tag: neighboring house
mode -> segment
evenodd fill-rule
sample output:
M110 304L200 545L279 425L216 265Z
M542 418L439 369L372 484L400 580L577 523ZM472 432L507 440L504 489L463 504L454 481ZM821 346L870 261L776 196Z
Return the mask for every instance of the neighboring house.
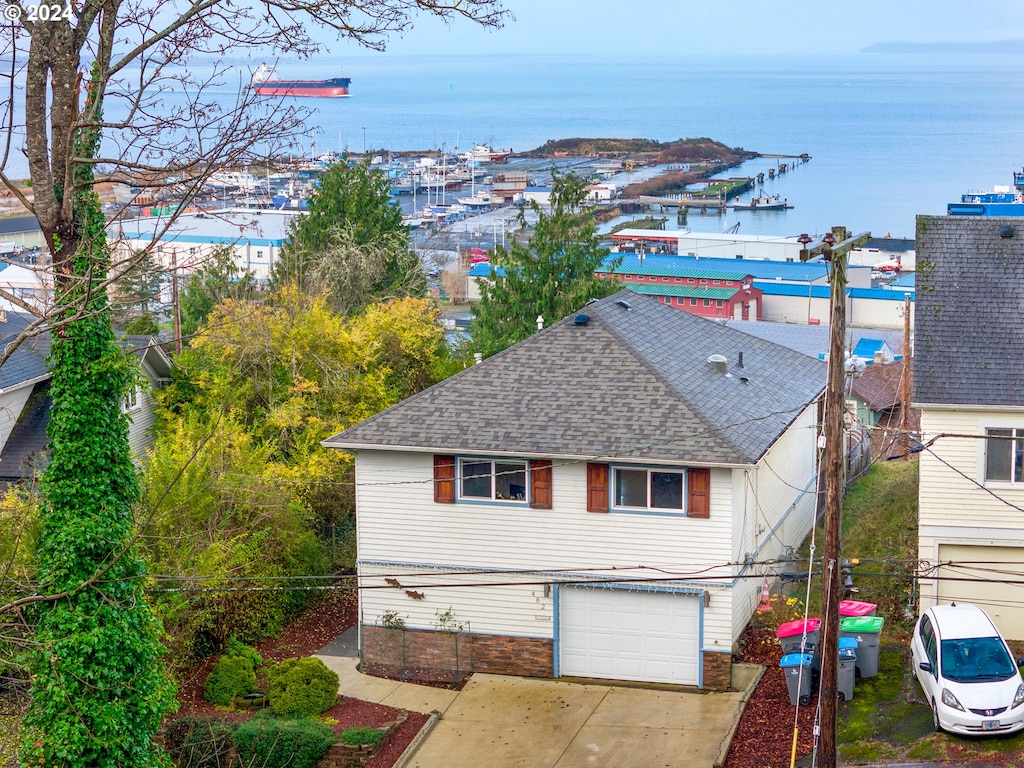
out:
M365 664L386 664L389 627L405 624L404 664L413 669L434 666L438 641L454 624L464 627L464 648L476 671L544 677L587 677L694 685L714 690L728 687L735 644L755 609L771 562L802 542L812 523L815 508L817 411L827 372L822 361L623 290L369 419L322 444L355 454L361 650Z
M896 455L906 451L906 443L901 439L902 415L902 404L904 377L907 373L902 359L895 362L871 362L869 357L869 363L859 376L851 379L847 399L856 410L857 423L871 430L871 445L875 455ZM910 409L908 427L911 433L917 435L920 425L919 412Z
M51 375L46 362L50 346L49 334L42 334L24 341L0 368L0 484L15 482L32 476L45 467L48 443L46 435L51 403L49 392ZM129 440L133 457L139 462L153 442L152 429L155 410L153 391L169 381L171 371L169 358L152 338L134 336L125 338L122 343L138 361L144 377L143 381L125 397L123 407L130 417ZM26 315L0 312L0 344L8 343L30 323Z
M743 270L709 269L694 265L677 268L653 265L646 259L631 258L611 270L611 264L607 265L608 270L595 273L601 278L619 280L634 292L655 297L660 302L691 313L711 318L731 318L739 320L760 320L761 291L753 286L753 277Z
M913 405L921 410L921 436L919 510L919 556L927 569L920 582L920 607L957 600L982 604L1007 638L1024 641L1024 587L1019 576L1024 558L1024 334L1021 329L1021 287L1024 283L1024 229L1020 218L919 216L917 220L917 270L918 324L915 343Z

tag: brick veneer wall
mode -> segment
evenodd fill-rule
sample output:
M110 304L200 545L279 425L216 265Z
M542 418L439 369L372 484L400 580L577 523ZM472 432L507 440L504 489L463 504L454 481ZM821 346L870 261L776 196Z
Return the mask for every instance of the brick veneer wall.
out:
M418 679L448 680L458 679L472 671L491 673L543 677L553 677L553 643L551 639L475 634L468 632L451 633L433 630L409 629L393 629L363 624L363 663L368 669L393 674L408 670Z
M703 660L703 689L714 691L724 691L729 689L731 685L731 675L732 657L731 653L715 652L705 652L702 654Z

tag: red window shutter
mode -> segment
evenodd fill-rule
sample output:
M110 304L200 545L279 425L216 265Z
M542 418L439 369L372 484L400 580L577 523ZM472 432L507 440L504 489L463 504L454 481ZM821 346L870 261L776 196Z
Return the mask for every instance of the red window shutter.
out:
M529 464L530 474L530 507L537 509L552 509L552 462L548 460L531 460Z
M587 512L608 513L608 491L609 469L608 464L592 463L587 463Z
M434 502L439 503L455 503L456 499L455 474L455 456L434 455Z
M688 501L687 508L688 517L710 518L710 468L690 468L687 472Z

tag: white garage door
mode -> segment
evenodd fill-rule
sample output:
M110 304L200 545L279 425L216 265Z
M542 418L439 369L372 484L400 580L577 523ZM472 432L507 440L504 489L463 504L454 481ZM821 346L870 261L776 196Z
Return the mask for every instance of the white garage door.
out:
M1024 585L1002 583L1008 581L1018 581L1024 558L1024 548L968 545L939 544L939 561L962 564L954 568L947 567L939 569L939 575L962 579L977 579L981 581L965 581L939 580L938 585L939 603L947 603L953 601L975 603L981 606L992 618L1001 632L1007 639L1024 640L1024 611L1020 610L1024 602Z
M560 589L559 642L560 675L696 685L699 681L700 600L697 596L655 592L564 587Z

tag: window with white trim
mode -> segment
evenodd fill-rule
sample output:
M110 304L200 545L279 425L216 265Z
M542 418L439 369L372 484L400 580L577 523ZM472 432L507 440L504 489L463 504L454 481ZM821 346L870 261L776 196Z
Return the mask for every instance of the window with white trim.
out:
M470 500L511 501L525 504L528 500L527 487L527 462L523 460L495 460L472 458L459 460L459 498Z
M633 468L618 467L613 470L613 507L623 509L635 509L669 511L685 513L685 471L681 470L672 471L663 469Z
M986 434L990 439L986 439L985 481L1017 483L1024 483L1024 428L991 428L986 430Z

